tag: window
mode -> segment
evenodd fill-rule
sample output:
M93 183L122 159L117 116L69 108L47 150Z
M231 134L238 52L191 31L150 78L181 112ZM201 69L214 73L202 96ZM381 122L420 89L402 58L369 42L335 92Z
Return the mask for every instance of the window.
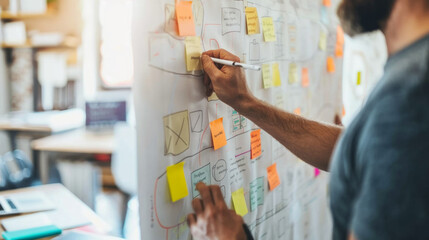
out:
M100 37L100 76L103 88L127 88L131 87L133 80L133 66L132 39L132 14L133 0L99 0L99 9Z

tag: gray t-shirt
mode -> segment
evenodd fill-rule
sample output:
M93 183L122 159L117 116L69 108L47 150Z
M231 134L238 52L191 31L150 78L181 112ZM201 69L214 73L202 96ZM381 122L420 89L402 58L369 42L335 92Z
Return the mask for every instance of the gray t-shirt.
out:
M331 181L330 185L331 207L334 223L334 240L340 240L347 239L349 233L353 232L358 240L429 239L429 34L410 46L389 58L385 68L385 75L376 87L362 110L343 134L336 148L331 169Z

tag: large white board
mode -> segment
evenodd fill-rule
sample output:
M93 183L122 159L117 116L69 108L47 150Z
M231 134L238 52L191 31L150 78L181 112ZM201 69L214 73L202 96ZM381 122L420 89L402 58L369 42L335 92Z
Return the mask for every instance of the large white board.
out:
M261 131L262 156L250 160L250 131L260 128L220 101L207 101L201 72L186 72L184 38L177 36L174 11L176 3L172 0L134 1L134 32L135 84L134 89L138 137L138 168L141 235L143 239L191 239L185 217L192 211L191 200L199 194L194 189L194 184L201 179L209 183L220 185L226 202L231 207L231 193L243 187L249 213L243 217L256 239L331 239L332 223L328 206L327 187L328 173L314 174L318 171L301 161L266 133ZM192 5L196 28L196 35L201 37L203 50L223 48L237 55L245 62L252 64L279 63L282 83L280 87L263 88L261 72L246 71L247 82L254 95L278 107L291 112L300 112L303 117L332 122L335 115L342 112L341 90L342 58L335 56L338 20L335 16L337 1L333 1L330 7L323 6L322 0L195 0ZM259 17L273 17L277 42L264 42L263 34L246 35L245 6L257 8ZM183 162L189 196L176 202L171 201L166 175L166 167ZM228 145L214 152L210 131L209 122L222 117ZM276 162L281 181L280 186L270 192L267 181L267 167ZM327 73L327 57L334 57L336 72ZM302 68L308 68L309 85L304 87L301 81ZM320 46L320 40L324 33L327 41L326 48Z

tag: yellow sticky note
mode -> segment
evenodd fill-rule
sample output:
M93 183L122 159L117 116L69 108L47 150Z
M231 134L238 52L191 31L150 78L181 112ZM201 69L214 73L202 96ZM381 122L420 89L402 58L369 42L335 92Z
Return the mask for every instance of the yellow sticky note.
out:
M358 72L357 75L357 84L358 86L361 85L361 74L362 76L361 72Z
M214 148L214 150L220 149L221 148L227 144L227 141L224 129L223 122L223 118L220 118L211 122L210 121L210 126L211 132Z
M247 204L246 203L244 194L244 190L245 189L241 188L232 193L233 206L237 214L241 216L245 216L248 212Z
M200 58L202 51L201 42L201 38L198 36L187 36L185 40L185 51L186 61L187 71L192 71L201 70L202 68L200 60Z
M292 84L297 82L298 80L298 68L296 64L295 63L291 63L289 66L289 83Z
M177 22L178 32L179 36L194 36L196 35L195 30L195 26L193 14L192 9L192 1L186 1L176 0L176 12Z
M259 34L260 32L259 20L257 10L255 7L246 7L245 10L246 19L247 27L247 33L248 35Z
M263 85L265 89L270 88L273 86L273 74L272 69L273 71L271 64L262 64L262 69Z
M310 83L309 76L309 72L308 68L302 68L302 86L305 87L309 87Z
M319 49L323 51L326 51L327 47L327 34L323 31L320 32L319 45Z
M335 65L334 58L332 57L328 57L327 60L327 69L328 73L334 73L335 71Z
M182 162L175 165L169 166L166 171L168 184L169 186L170 194L172 202L175 202L188 196L188 191L184 170L184 162Z
M265 42L275 42L276 40L276 35L272 17L265 17L263 18L262 19L263 33Z
M277 87L281 86L281 79L280 74L279 65L278 63L274 63L272 66L273 84L276 88Z

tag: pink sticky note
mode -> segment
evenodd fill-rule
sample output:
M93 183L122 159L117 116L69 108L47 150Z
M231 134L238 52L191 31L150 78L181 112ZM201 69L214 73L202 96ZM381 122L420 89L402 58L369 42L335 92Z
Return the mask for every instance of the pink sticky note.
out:
M319 169L317 167L316 169L315 167L314 172L315 177L318 177L320 174L321 173Z

